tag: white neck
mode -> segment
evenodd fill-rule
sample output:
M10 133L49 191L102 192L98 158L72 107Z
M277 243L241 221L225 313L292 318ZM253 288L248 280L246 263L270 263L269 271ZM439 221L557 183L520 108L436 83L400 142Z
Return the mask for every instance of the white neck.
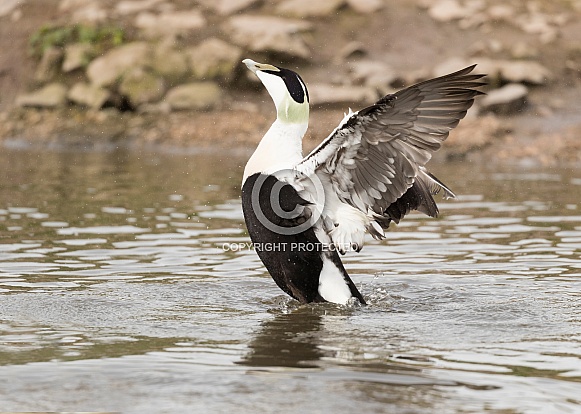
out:
M260 142L258 146L245 167L243 181L248 177L256 173L262 173L269 174L286 169L292 169L303 159L302 150L302 139L308 127L308 123L290 123L281 121L277 118Z

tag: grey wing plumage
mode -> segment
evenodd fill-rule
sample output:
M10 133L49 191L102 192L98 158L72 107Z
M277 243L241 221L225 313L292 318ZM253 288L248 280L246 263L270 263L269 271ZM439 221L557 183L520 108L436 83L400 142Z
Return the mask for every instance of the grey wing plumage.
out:
M437 215L438 211L432 196L442 189L446 197L454 197L453 193L440 181L426 170L424 166L473 104L474 97L483 93L476 89L484 84L479 80L485 75L471 74L475 64L457 72L413 85L398 92L384 97L374 104L354 114L346 120L296 167L304 172L326 175L340 199L366 213L371 213L384 228L392 220L397 222L413 208L431 216Z

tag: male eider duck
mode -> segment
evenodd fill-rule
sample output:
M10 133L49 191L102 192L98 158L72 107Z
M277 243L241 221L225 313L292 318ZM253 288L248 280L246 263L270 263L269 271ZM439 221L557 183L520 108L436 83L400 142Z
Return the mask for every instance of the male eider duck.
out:
M259 78L272 98L276 107L277 118L264 136L245 167L242 188L242 207L249 234L257 253L278 286L286 293L302 303L323 302L346 304L353 298L365 305L365 300L345 270L338 253L361 250L366 232L376 239L383 239L391 221L398 223L410 210L417 210L434 218L439 212L432 196L442 190L446 199L455 197L454 193L424 167L472 105L484 75L471 74L474 65L453 73L416 84L382 98L374 104L354 113L350 111L335 130L305 158L302 153L302 139L307 129L309 117L309 96L305 82L292 70L244 59L243 63Z

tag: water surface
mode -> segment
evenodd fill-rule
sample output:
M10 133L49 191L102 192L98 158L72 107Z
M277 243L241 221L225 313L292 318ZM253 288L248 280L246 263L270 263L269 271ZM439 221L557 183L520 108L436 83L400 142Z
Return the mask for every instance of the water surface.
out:
M434 162L431 170L461 196L457 200L439 201L441 216L436 220L412 213L381 242L369 241L361 253L344 256L345 265L370 306L298 305L277 288L248 244L237 193L246 152L215 153L53 152L2 149L0 161L0 379L0 406L3 411L115 411L129 413L224 412L355 412L456 413L479 412L526 413L581 412L581 169L538 169Z

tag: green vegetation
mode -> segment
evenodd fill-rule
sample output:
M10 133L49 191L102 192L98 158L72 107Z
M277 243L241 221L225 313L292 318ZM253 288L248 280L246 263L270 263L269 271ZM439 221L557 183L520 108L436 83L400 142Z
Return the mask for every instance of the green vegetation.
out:
M107 26L102 27L76 24L72 26L56 26L44 25L32 35L29 41L29 51L32 56L40 58L47 49L51 47L63 47L68 44L73 43L80 43L94 45L96 54L111 48L117 46L123 43L125 39L125 34L123 29L119 27Z

